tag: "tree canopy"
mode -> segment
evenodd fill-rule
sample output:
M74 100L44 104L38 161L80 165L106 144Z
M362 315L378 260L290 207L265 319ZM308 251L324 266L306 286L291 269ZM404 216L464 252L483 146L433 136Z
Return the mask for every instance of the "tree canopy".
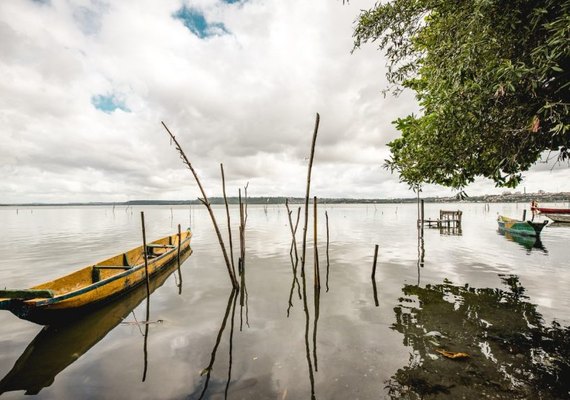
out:
M376 42L387 56L389 89L396 94L406 88L415 91L421 110L420 115L409 115L394 121L402 136L389 143L391 155L384 165L389 169L400 174L400 179L414 187L428 182L456 188L465 187L478 176L490 178L499 186L515 187L522 180L521 173L529 169L547 149L561 162L570 161L570 0L394 0L363 11L359 16L354 34L355 50L366 42Z

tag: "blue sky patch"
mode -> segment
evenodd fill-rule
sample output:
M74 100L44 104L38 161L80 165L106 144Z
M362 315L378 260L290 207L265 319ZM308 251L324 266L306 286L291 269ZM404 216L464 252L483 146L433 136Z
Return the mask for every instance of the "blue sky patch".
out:
M229 33L223 23L216 23L208 22L202 12L196 9L187 7L185 4L180 9L173 14L173 18L180 20L184 25L187 28L195 35L202 39L213 36L218 36Z
M130 109L127 108L122 100L118 99L114 94L110 95L102 95L92 96L91 102L95 108L109 114L115 111L115 110L119 109L125 112L130 112Z
M221 1L228 4L232 4L240 2L242 0L223 0Z

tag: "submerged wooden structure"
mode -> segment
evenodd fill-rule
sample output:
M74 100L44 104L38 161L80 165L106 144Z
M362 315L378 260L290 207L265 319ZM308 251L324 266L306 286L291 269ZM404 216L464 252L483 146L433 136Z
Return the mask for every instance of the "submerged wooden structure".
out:
M43 324L49 324L55 320L71 319L83 314L88 310L105 303L129 291L146 282L145 255L148 262L148 275L152 276L164 269L172 262L178 259L180 253L190 250L191 231L187 231L164 237L146 245L145 250L142 245L54 280L37 285L25 290L0 290L0 309L8 310L20 318Z
M435 219L430 218L426 219L424 217L424 201L421 199L421 207L419 211L420 218L418 220L418 226L423 232L423 227L434 228L439 229L441 234L462 235L462 210L440 210L439 218Z
M427 224L428 227L441 228L460 228L462 220L462 211L458 210L450 211L444 210L440 210L440 214L439 218L434 220L430 219L424 220L422 222L423 224Z

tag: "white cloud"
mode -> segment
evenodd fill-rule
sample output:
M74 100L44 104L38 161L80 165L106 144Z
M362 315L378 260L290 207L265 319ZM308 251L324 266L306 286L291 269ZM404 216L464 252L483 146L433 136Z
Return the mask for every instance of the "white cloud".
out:
M198 191L159 122L163 119L178 137L211 196L221 194L219 163L224 162L229 193L249 181L251 195L302 195L315 112L321 115L314 176L315 194L320 196L361 197L409 197L408 188L380 166L388 155L386 143L398 136L390 121L418 109L411 93L395 98L381 96L386 81L383 57L371 44L351 55L353 23L360 9L369 8L374 2L354 2L343 6L341 1L251 1L229 4L215 0L110 2L99 0L53 0L45 4L26 0L0 3L0 136L0 174L0 203L46 201L118 201L132 199L181 199L198 197ZM200 10L208 22L222 24L228 33L200 39L172 15L185 4ZM559 185L568 174L567 166L551 173L538 165L535 172L528 172L528 187L547 190L570 190ZM107 113L94 108L93 96L115 96L130 112L119 110ZM468 193L491 191L493 184L477 182ZM449 189L427 188L424 193L451 195Z

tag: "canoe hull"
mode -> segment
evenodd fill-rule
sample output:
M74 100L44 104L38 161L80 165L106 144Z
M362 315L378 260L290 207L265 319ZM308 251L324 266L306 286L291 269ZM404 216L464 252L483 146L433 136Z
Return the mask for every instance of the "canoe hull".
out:
M509 218L503 216L499 216L497 221L500 229L513 234L528 236L539 236L541 231L547 223L547 220L541 223L537 223L529 221L521 221Z
M570 214L547 213L546 213L545 214L544 212L540 214L543 215L552 220L555 222L557 222L570 223Z
M549 208L533 206L531 208L532 212L536 214L543 215L555 222L559 222L570 223L570 209L554 208Z
M73 287L73 280L77 280L77 289L58 293L53 298L28 300L10 299L0 299L0 309L7 309L20 318L43 324L49 324L55 321L61 322L100 307L145 283L146 277L144 262L130 267L113 267L108 263L115 263L116 256L95 265L87 267L56 280L33 287L32 289L48 289L52 290L61 286ZM148 270L151 277L170 266L178 257L178 246L169 245L168 249L164 248L161 253L148 260ZM181 255L190 251L190 231L185 231L182 236L180 251ZM154 242L150 245L157 245L175 242L177 245L177 235L173 235ZM135 254L140 254L139 258L144 260L141 246L126 253L132 260ZM98 272L97 277L101 280L94 281L94 269Z

